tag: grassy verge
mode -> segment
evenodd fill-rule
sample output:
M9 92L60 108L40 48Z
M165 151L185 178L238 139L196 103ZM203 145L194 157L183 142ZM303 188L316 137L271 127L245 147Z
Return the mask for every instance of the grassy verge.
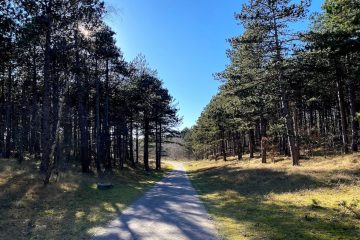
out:
M77 172L69 172L61 176L58 182L43 188L35 166L29 163L18 165L15 160L0 160L0 239L88 239L90 234L90 228L105 224L113 218L152 185L163 177L169 168L161 172L154 172L146 175L142 170L126 169L115 173L111 178L114 188L110 190L101 191L96 189L97 178Z
M343 239L360 239L360 154L352 155L328 157L316 157L310 160L303 161L299 167L292 167L289 159L280 159L275 163L261 164L259 159L250 160L222 162L206 161L193 162L187 165L188 174L209 212L214 218L222 236L226 239Z

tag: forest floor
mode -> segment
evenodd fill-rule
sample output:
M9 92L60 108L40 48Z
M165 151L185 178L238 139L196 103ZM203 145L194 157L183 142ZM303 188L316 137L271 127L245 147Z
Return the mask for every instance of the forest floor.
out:
M142 170L126 168L122 171L116 171L109 179L115 186L109 190L98 190L96 185L98 178L94 175L85 174L70 171L63 173L57 182L44 187L40 179L37 166L28 160L19 165L16 160L0 159L0 239L88 239L90 235L89 230L93 227L106 224L165 175L170 169L166 167L164 171L147 174Z
M190 178L209 212L213 216L222 237L229 240L244 239L360 239L360 153L351 155L320 157L315 157L308 160L302 160L300 166L293 167L289 159L285 158L279 158L273 163L261 164L261 159L257 158L253 159L246 158L241 161L234 160L226 162L220 161L196 161L189 163L186 167Z

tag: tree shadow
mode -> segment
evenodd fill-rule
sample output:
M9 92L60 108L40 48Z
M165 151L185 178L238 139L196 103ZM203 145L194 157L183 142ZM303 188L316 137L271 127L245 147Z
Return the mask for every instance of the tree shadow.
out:
M191 177L194 181L208 185L208 187L204 188L204 194L207 194L218 191L219 187L223 186L227 186L228 189L236 189L236 191L243 195L265 195L269 193L283 193L297 191L307 189L311 189L328 186L327 184L307 175L297 174L289 174L283 171L277 171L270 169L258 169L256 168L252 169L230 168L226 166L206 170L208 171L193 171L190 173Z
M123 240L128 239L175 239L179 236L189 239L217 239L214 229L210 228L206 225L208 221L204 207L199 199L195 197L196 193L187 179L183 171L173 171L165 180L160 182L143 196L136 201L115 220L105 227L98 230L92 239L94 240L111 239Z
M104 225L110 221L116 216L116 212L121 210L132 202L137 198L148 188L155 182L161 179L165 172L154 172L150 174L145 174L142 170L126 169L120 172L116 172L112 178L115 187L111 190L103 191L96 189L97 177L88 175L77 172L69 172L64 174L60 181L43 187L36 165L25 162L21 165L7 160L1 160L0 183L0 239L89 239L88 229L100 225ZM119 208L115 210L112 206Z
M307 190L315 190L319 188L331 188L336 184L330 180L326 181L312 176L299 173L288 173L284 171L264 168L260 169L243 169L240 167L233 167L226 166L209 169L206 171L194 171L190 172L190 177L198 190L201 198L204 202L211 214L220 219L227 219L237 227L244 227L233 231L243 235L239 238L254 239L360 239L359 221L348 216L344 216L337 208L315 208L311 206L292 205L287 202L277 202L268 198L269 194L282 194L299 192L304 190L304 194L306 195ZM344 174L354 177L359 175L359 170L350 170ZM223 229L231 228L231 224Z
M104 190L98 190L96 187L96 179L94 179L92 184L86 181L75 191L67 198L69 208L66 208L62 218L57 224L64 226L52 235L52 239L88 239L92 236L91 229L99 226L103 226L107 224L123 211L126 206L127 206L140 196L147 189L152 185L151 181L157 181L161 179L163 173L158 172L154 172L150 174L146 173L139 169L131 169L125 168L121 172L117 172L110 178L114 186L112 189ZM125 176L127 175L132 177Z
M356 221L344 221L340 213L332 209L326 208L319 208L315 209L307 206L301 207L293 205L284 206L284 203L271 203L263 199L254 197L248 197L248 198L236 201L218 203L217 201L205 200L207 206L211 205L211 213L220 218L227 219L231 219L236 222L240 222L246 227L239 232L244 237L252 239L342 239L359 239L360 231ZM335 216L332 218L327 218L323 216Z
M31 233L33 215L33 210L36 206L36 202L39 200L39 196L31 194L39 187L38 180L31 177L28 171L16 171L9 177L7 177L5 182L0 185L0 207L1 211L0 218L0 239L8 239L10 234L11 238L16 239L26 239Z

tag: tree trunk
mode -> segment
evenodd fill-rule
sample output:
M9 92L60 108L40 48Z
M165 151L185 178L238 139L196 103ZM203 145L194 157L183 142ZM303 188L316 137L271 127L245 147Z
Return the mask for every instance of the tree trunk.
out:
M273 16L274 26L274 35L276 54L276 65L278 76L278 81L280 88L281 102L283 111L282 112L286 122L287 134L293 165L299 165L299 150L298 141L295 134L293 120L289 106L289 102L286 88L284 82L283 70L282 65L283 60L281 52L282 47L280 41L279 37L277 20L274 14Z
M139 130L137 125L136 127L136 164L140 163L139 162Z
M5 88L6 82L4 78L0 83L1 83L1 87L0 106L0 147L1 151L0 156L2 159L4 156L5 145L4 141L5 133L5 114L4 110L6 107L6 97ZM5 76L5 70L3 70L2 73L3 76Z
M12 71L11 62L8 68L8 79L7 83L6 106L6 132L5 145L4 156L5 158L9 158L11 153L11 140L12 132L11 134L12 128L12 100L11 96L12 92L12 84L13 86L12 79Z
M55 140L55 136L56 136L59 108L59 97L60 99L59 93L60 89L59 88L59 79L57 74L56 73L55 62L53 59L52 64L51 78L52 82L51 84L52 88L52 99L51 124L52 128L51 133L51 142L52 144Z
M221 136L221 149L224 162L225 161L227 161L226 150L225 135L224 131L222 131Z
M231 141L232 139L231 145L232 145L231 149L232 153L232 156L236 156L237 152L237 140L236 133L232 132L234 133L231 133Z
M133 144L133 121L134 120L130 119L129 126L129 140L128 138L129 146L129 156L132 167L135 167L134 153Z
M336 74L336 81L338 102L340 114L341 126L342 141L343 153L346 154L349 152L348 146L347 129L347 122L345 104L344 87L343 74L339 64L336 60L335 62Z
M31 91L32 95L31 115L30 124L30 153L32 154L37 153L39 152L38 131L39 126L38 121L38 100L37 83L37 79L36 58L36 49L34 45L33 49L32 70L33 70L32 83Z
M150 170L149 165L149 130L150 132L149 125L149 121L150 120L146 119L144 121L144 167L146 171L148 171Z
M47 184L48 182L47 176L49 171L51 146L50 139L50 97L50 81L51 83L50 76L50 52L51 30L51 16L52 0L50 0L46 12L48 23L46 27L45 41L44 64L44 70L43 74L44 78L43 95L42 118L42 133L41 140L42 152L42 156L40 170L45 175L44 184Z
M159 153L159 129L158 122L155 122L155 156L156 170L158 170Z
M82 172L86 173L90 171L90 163L88 154L88 150L87 125L87 117L85 113L84 91L85 91L80 74L80 61L78 41L78 32L76 29L75 36L75 46L76 50L75 63L75 80L77 87L77 98L78 118L78 122L80 133L80 160L82 168Z
M249 150L250 158L254 158L255 142L254 129L250 129L249 132Z
M358 127L359 123L356 117L357 107L356 101L355 88L353 80L350 80L349 87L348 85L349 97L350 107L351 121L352 139L351 148L353 152L357 152L358 150Z
M118 139L119 143L118 142L119 146L119 157L120 169L122 170L124 167L124 153L123 144L124 146L123 142L123 138L121 134L121 131L119 131L119 137L118 135L119 141Z
M267 142L266 125L266 121L261 115L260 120L260 125L261 143L261 153L262 163L266 163L267 161Z
M161 163L162 145L162 127L161 123L156 123L156 170L160 170L161 168Z
M100 80L98 74L98 61L96 56L95 64L96 92L96 102L95 119L95 123L96 145L96 167L98 176L102 176L101 163L101 156L102 158L101 151L101 137L100 118Z
M56 122L54 123L55 127L55 133L54 140L51 145L50 155L49 156L50 160L54 159L56 150L59 148L61 140L64 137L60 135L62 132L60 127L61 119L62 114L65 102L65 99L66 95L70 88L70 81L67 80L66 83L65 90L60 99L59 100L59 107L56 118ZM49 167L44 180L44 185L47 185L49 182L53 168L53 167L50 162ZM57 162L60 158L56 158L58 159Z
M237 146L238 144L237 150L238 160L241 160L242 159L243 151L243 140L242 135L239 131L237 134Z
M110 146L110 139L109 120L109 61L107 58L106 63L106 67L105 86L105 106L104 121L104 125L105 151L106 170L111 170L111 165Z
M289 104L285 91L283 89L282 97L281 97L283 108L283 112L286 122L287 134L292 161L294 166L299 165L299 157L300 159L299 153L298 142L295 133L293 121L291 114L290 115Z
M162 151L162 125L160 121L159 128L159 153L158 166L158 170L161 170L162 166L161 167Z
M72 136L72 127L73 129L72 121L70 103L70 95L71 94L67 93L66 100L64 104L64 120L63 124L64 128L64 143L63 141L64 149L64 159L66 164L69 164L71 156Z

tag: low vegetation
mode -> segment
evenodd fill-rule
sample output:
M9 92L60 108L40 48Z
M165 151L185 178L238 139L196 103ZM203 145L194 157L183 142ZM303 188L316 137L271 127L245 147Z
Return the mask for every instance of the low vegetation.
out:
M287 158L277 158L275 163L262 164L260 159L252 159L246 158L241 161L234 160L230 161L195 161L186 166L194 186L198 190L200 198L204 201L209 213L213 216L222 236L226 239L343 239L360 239L360 153L351 155L324 157L315 157L310 160L304 160L299 167L290 167L291 160Z
M19 165L16 160L0 159L0 239L88 239L91 233L90 228L105 224L143 193L147 189L164 175L168 169L165 165L165 170L156 172L147 173L142 170L128 168L114 173L107 178L115 187L111 189L102 191L97 189L97 179L96 175L82 174L70 171L59 176L57 182L44 187L36 168L38 168L34 162L26 161Z

